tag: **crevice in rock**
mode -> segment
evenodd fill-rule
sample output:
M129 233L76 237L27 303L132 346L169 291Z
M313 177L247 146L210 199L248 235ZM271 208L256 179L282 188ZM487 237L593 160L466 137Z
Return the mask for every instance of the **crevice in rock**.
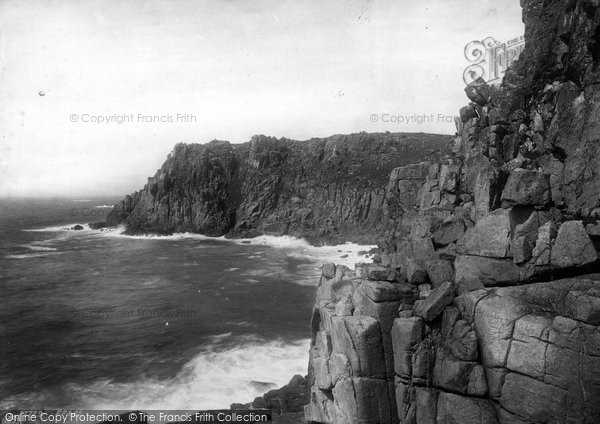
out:
M594 31L594 35L592 40L588 46L588 49L591 55L593 62L593 70L596 71L598 67L600 60L600 25L597 25ZM594 13L595 15L596 8L594 8Z

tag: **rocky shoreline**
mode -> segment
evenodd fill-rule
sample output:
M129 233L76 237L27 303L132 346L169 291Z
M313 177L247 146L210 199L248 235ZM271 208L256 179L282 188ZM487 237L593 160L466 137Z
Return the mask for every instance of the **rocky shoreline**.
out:
M300 141L254 136L249 143L233 144L223 141L215 141L205 144L178 144L163 165L141 190L127 196L112 209L106 221L95 226L125 226L127 234L170 234L176 232L192 232L212 236L243 238L265 235L287 235L303 238L314 244L336 244L347 241L364 242L393 229L396 222L394 216L401 207L400 194L388 187L390 173L396 167L425 160L437 160L450 152L450 136L418 133L360 133Z

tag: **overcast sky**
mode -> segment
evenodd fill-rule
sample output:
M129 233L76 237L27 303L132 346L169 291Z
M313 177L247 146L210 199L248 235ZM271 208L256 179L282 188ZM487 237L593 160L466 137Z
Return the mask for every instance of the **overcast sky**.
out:
M0 195L62 195L125 194L141 188L178 142L207 142L213 139L246 142L255 133L300 140L363 131L455 133L451 119L468 100L463 91L462 72L468 64L462 53L467 42L491 36L504 41L523 34L519 0L438 0L434 1L374 0L285 1L197 0L94 0L0 0L0 108ZM433 115L429 122L392 122L392 116ZM144 122L154 115L167 122ZM90 122L112 116L111 123Z

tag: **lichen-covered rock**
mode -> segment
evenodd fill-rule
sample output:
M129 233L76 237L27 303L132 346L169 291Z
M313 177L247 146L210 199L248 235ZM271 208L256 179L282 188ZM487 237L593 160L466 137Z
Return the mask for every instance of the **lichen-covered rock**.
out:
M550 204L551 200L551 195L550 180L549 176L541 172L523 169L515 169L510 174L503 190L501 199L504 206L520 206L524 205L533 206L546 206Z
M515 223L511 241L511 254L515 263L519 264L527 262L532 258L534 248L537 240L539 228L551 219L550 214L548 213L534 210L530 212L528 217L523 223Z
M454 281L454 269L451 261L443 259L434 259L426 262L426 268L428 276L433 288L437 288L443 283L447 281Z
M351 379L343 379L333 388L332 393L335 400L336 410L336 418L335 423L344 424L352 424L356 423L369 424L391 423L395 410L390 403L388 397L389 388L385 380L369 378L353 378Z
M570 221L562 223L558 231L551 253L551 264L557 267L567 267L583 265L594 262L598 259L598 255L591 240L588 235L581 221Z
M467 85L464 90L470 100L482 106L486 104L490 98L491 92L491 88L481 77Z
M328 279L334 278L336 273L336 265L333 263L327 263L322 266L322 276Z
M489 400L460 396L456 394L444 392L440 392L438 397L437 414L437 423L482 424L480 423L493 424L498 424L495 409L493 405Z
M556 237L558 226L555 222L549 221L544 224L539 228L535 244L533 249L531 262L537 266L549 266L551 262L551 255L552 245Z
M599 286L580 291L574 290L569 292L565 300L566 307L569 315L578 321L594 326L600 326L600 286Z
M471 395L482 396L487 393L487 385L484 374L483 367L475 362L471 362L458 360L449 355L445 354L444 350L439 350L436 356L435 367L433 373L433 383L435 386L445 390Z
M478 357L478 349L476 332L466 320L461 319L456 321L452 327L451 331L447 336L446 345L454 357L460 360L467 361L475 361Z
M508 373L505 379L500 400L500 404L508 411L518 416L524 417L527 421L540 422L548 422L560 416L565 413L566 395L566 391L558 387L541 382L531 377L514 373Z
M464 234L466 227L463 219L459 217L453 216L446 220L436 229L432 235L432 238L435 244L444 246L452 243L456 242L461 239Z
M480 289L486 286L492 286L514 284L519 283L522 279L521 275L523 271L510 259L501 259L486 257L463 255L458 255L454 264L456 272L455 277L457 287L460 294L470 291Z
M350 364L353 376L362 377L385 378L385 363L382 338L379 323L375 318L364 316L352 316L348 317L332 317L332 323L331 340L333 353L344 354L348 357Z
M394 371L400 376L406 378L410 378L412 374L412 357L416 349L419 342L423 339L424 333L424 326L422 318L418 317L410 318L398 318L394 320L392 331L392 340L394 356Z
M497 209L477 221L476 225L467 232L462 242L464 248L463 253L472 255L504 258L509 256L511 228L510 211L505 209Z

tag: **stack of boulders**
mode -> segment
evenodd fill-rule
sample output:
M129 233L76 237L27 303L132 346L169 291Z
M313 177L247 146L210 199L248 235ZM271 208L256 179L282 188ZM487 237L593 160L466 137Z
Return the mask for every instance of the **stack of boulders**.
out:
M451 156L393 169L386 192L389 217L395 224L381 240L373 264L358 264L354 270L328 263L323 269L313 316L309 374L311 400L304 410L309 423L500 424L551 423L600 423L600 273L600 183L600 15L598 2L522 0L526 45L520 60L508 71L502 85L492 86L479 79L464 89L471 102L461 110Z

